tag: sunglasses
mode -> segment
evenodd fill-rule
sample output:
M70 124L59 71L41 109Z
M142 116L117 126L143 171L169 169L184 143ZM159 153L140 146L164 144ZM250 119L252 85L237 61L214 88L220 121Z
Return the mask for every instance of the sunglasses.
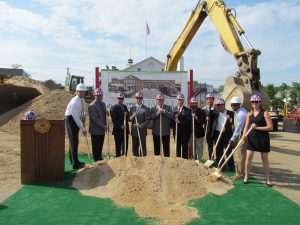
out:
M238 106L238 104L231 104L231 106Z
M224 104L217 104L218 108L220 106L224 106Z
M251 103L252 103L256 104L261 102L256 101L251 101Z

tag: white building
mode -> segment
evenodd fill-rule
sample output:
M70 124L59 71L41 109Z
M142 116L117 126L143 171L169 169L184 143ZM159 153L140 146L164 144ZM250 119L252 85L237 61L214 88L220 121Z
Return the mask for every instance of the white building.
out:
M164 67L164 63L163 63L155 58L151 56L135 64L133 64L123 70L127 71L163 71Z

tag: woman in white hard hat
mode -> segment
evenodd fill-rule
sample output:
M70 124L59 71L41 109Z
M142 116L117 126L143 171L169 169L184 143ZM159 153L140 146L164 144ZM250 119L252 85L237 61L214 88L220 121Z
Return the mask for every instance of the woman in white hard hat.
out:
M79 128L84 136L87 134L84 124L84 122L85 116L87 111L85 102L84 97L86 93L87 89L85 85L81 83L77 85L76 90L76 96L72 98L67 107L65 113L65 123L67 130L67 131L69 138L69 155L70 161L73 167L73 169L79 169L85 166L85 164L84 163L79 161L78 158L78 148L79 140L78 136L79 132Z
M247 140L247 148L246 165L244 181L243 180L244 184L248 184L249 178L250 169L253 157L255 151L260 152L264 171L266 179L266 185L270 187L272 186L269 175L269 167L268 154L270 151L270 142L269 131L273 131L273 126L272 121L267 111L264 111L261 106L262 98L261 94L253 94L250 99L252 107L252 111L248 113L244 130L245 135L247 131L250 126L254 129L249 133Z

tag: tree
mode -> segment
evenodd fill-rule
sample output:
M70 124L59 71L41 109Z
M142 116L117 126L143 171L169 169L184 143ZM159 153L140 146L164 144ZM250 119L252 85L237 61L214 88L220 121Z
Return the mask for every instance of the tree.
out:
M271 100L274 99L277 92L276 87L272 84L268 84L267 86L263 86L263 90L268 94Z
M47 87L51 90L58 89L63 89L63 86L59 83L57 83L51 79L50 79L48 80L47 80L44 82Z

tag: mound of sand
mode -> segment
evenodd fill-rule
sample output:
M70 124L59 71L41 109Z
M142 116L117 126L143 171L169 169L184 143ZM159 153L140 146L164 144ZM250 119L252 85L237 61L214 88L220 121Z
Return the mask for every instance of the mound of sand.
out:
M79 171L73 183L73 187L79 189L82 194L104 198L112 198L119 206L125 206L134 207L137 213L142 217L155 217L160 219L163 223L170 224L181 224L192 219L199 217L197 210L187 205L188 200L202 197L210 193L223 194L232 186L231 181L224 180L222 181L214 181L211 176L212 170L204 168L202 164L180 158L170 157L172 158L162 158L158 156L152 156L143 158L133 157L121 157L113 160L97 162L90 168L85 168Z
M7 113L13 113L16 115L11 118L2 126L1 125L1 130L12 134L19 134L20 130L20 120L24 117L24 113L31 110L35 112L38 117L43 117L49 120L63 120L65 111L67 106L73 95L63 90L57 90L48 91L29 102L25 104L19 108L17 108L17 112L12 111Z
M44 94L50 91L48 87L46 86L44 82L40 81L34 80L28 77L14 76L6 81L7 84L12 84L16 86L27 87L31 87L36 89L42 94Z

